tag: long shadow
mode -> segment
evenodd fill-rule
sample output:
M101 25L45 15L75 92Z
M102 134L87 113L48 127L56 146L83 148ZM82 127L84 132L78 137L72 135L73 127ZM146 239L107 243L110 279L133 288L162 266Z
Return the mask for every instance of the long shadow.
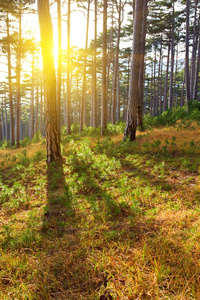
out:
M176 263L177 256L181 253L182 257L187 258L186 250L182 247L179 249L170 243L169 237L162 238L162 227L165 226L164 222L158 225L156 220L149 223L139 218L139 214L135 217L134 222L130 222L128 217L134 216L134 212L130 208L120 206L109 191L105 190L102 186L102 180L99 174L94 175L87 163L83 161L80 169L76 169L77 175L77 179L84 178L78 186L78 193L76 196L85 202L80 205L89 204L89 211L85 210L84 212L78 211L79 202L74 205L72 196L69 187L65 181L65 176L63 168L63 161L47 165L47 202L42 231L45 239L44 244L47 248L47 252L53 261L51 268L45 271L49 272L48 277L51 272L56 280L56 284L51 282L47 287L48 291L49 299L66 299L70 300L81 299L93 299L89 295L95 293L98 287L99 280L98 275L104 269L98 269L95 271L96 258L103 256L101 252L107 245L106 240L109 239L107 243L119 243L119 245L130 243L129 248L151 247L151 253L156 249L156 259L163 259L163 265L173 268ZM124 171L129 171L135 173L148 183L153 185L160 184L154 175L145 173L141 166L130 165L122 165ZM82 228L83 222L87 222L87 217L84 216L89 213L94 216L94 221ZM103 214L108 225L104 228L99 228L101 223L99 218ZM94 225L95 234L88 237L91 241L85 241L87 238L86 229L92 229ZM180 276L178 268L173 271L173 276ZM169 289L164 286L165 282L163 278L160 283L164 288ZM149 263L149 270L153 270L154 265ZM161 249L166 248L164 259ZM143 257L144 264L148 262L148 258ZM169 253L172 258L169 262L167 257ZM166 181L162 180L162 185L166 186ZM141 299L146 299L145 293ZM121 278L114 278L113 281ZM159 163L156 159L154 163ZM112 269L108 270L112 273ZM159 159L162 161L163 157Z
M72 208L71 200L69 196L66 191L65 177L63 169L64 159L59 160L59 161L47 164L47 203L45 209L43 224L43 234L47 233L52 232L53 236L62 236L64 231L65 222L70 212L71 213L73 209Z

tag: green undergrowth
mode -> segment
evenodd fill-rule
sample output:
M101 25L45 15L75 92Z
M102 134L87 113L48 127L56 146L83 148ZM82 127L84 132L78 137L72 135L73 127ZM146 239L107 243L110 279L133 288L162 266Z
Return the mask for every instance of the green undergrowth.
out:
M39 140L34 149L29 146L17 151L5 149L0 151L0 299L42 299L92 300L99 299L200 299L200 293L200 248L199 244L200 236L200 188L199 183L200 161L200 128L196 122L185 127L177 123L174 127L164 128L138 134L136 142L122 142L122 135L102 137L89 136L78 138L63 139L62 149L63 160L46 165L44 147Z

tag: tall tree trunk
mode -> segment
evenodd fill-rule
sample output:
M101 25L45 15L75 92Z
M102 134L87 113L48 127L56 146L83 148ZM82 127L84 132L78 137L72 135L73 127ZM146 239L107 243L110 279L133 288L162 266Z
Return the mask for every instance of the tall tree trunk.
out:
M94 0L95 15L94 16L94 50L93 67L93 90L92 107L92 125L93 127L97 127L97 78L96 73L97 65L96 60L97 62L97 0Z
M87 18L86 35L85 50L84 63L83 76L82 93L81 111L80 129L81 132L83 129L83 125L86 124L86 74L87 60L88 42L89 24L90 6L90 0L88 0L87 14Z
M38 7L39 21L41 41L42 48L43 68L45 88L45 118L46 138L47 162L57 161L61 157L60 140L60 132L58 128L57 114L56 95L56 81L54 61L53 50L53 31L50 13L49 8L49 0L38 0Z
M198 29L199 23L197 27L196 21L197 23L197 10L198 0L196 0L195 5L194 23L193 30L193 42L192 51L191 64L190 81L190 96L191 100L193 98L194 90L195 71L196 65L197 47L198 43Z
M39 104L39 90L38 77L37 79L36 94L36 102L35 109L36 107L35 112L35 133L39 132L38 131L38 120Z
M148 0L143 0L143 14L142 31L141 44L142 50L141 50L140 67L140 74L139 72L140 78L139 82L140 96L140 102L138 105L138 124L142 130L143 128L143 110L144 90L144 86L145 68L144 58L145 56L145 45L146 35L147 21L148 7L147 9Z
M22 29L21 27L22 23L22 15L21 8L19 8L19 39L17 53L17 58L16 77L16 83L17 87L16 94L16 107L15 112L16 116L15 121L15 137L16 147L19 148L20 146L20 115L21 97L21 47Z
M168 82L169 66L169 62L170 52L171 42L169 37L168 46L167 62L166 68L165 83L164 97L163 104L163 111L166 111L168 107L167 102L167 96L168 86Z
M139 74L141 61L140 58L142 54L141 36L142 32L141 31L143 19L143 1L139 0L135 0L135 14L133 28L133 39L132 62L131 68L130 85L129 92L128 107L126 125L125 131L124 134L124 139L126 139L129 135L129 137L131 141L135 140L136 134L137 121L138 103L140 103L141 99L140 100L139 78Z
M106 70L107 66L107 0L104 0L103 3L103 45L102 64L102 90L101 109L101 134L103 135L105 132L107 125L107 78L106 74L107 74Z
M199 33L198 49L197 65L196 68L195 77L194 92L193 99L198 100L197 91L198 93L198 87L199 77L200 61L200 31Z
M5 137L7 144L9 139L8 136L8 125L7 110L7 103L6 98L6 94L5 92L4 100L4 104L5 118Z
M43 85L41 82L40 87L40 131L43 136Z
M153 117L157 116L156 114L157 110L156 91L156 47L155 45L154 58L154 70L153 75L154 79L154 83L153 87L154 85L153 96L154 94L153 99Z
M186 85L186 101L187 105L190 100L190 83L189 66L189 23L190 9L189 11L190 4L190 0L187 0L186 3L186 33L185 50L185 67Z
M57 8L58 26L58 56L57 75L57 116L58 126L58 130L60 130L61 126L61 83L62 65L62 34L61 15L61 2L60 0L56 0L57 2Z
M121 24L122 20L121 22L121 0L119 0L119 6L116 1L116 6L118 13L118 25L117 38L117 42L115 52L113 76L112 98L112 109L111 120L113 124L117 121L116 120L118 121L119 117L119 109L120 111L119 105L120 107L119 101L119 97L117 97L117 92L118 78L119 60L119 48L120 40Z
M66 107L67 117L67 134L70 135L71 133L71 86L70 82L71 58L71 49L70 40L71 30L70 26L71 14L71 0L68 0L68 10L67 29L67 103Z
M111 27L109 31L109 47L108 45L109 50L107 56L107 78L108 78L107 82L108 86L107 89L109 86L109 84L108 83L110 79L110 70L111 72L112 81L113 79L114 59L113 35L114 23L114 0L112 0L111 5L112 5L111 18ZM113 94L111 90L108 101L108 108L107 123L111 122L112 120L112 110ZM111 70L111 66L112 64L112 68Z
M173 87L174 71L174 51L175 37L174 33L175 27L175 16L174 3L173 1L172 8L172 23L171 40L171 64L170 81L169 98L169 107L172 108L174 104L173 93Z
M3 96L2 94L1 101L1 108L2 106L1 111L1 119L2 123L1 121L2 135L2 140L6 139L5 138L4 122L4 107L3 100Z
M31 100L30 107L30 114L29 131L29 138L32 139L34 135L34 90L35 86L34 73L34 52L32 55L32 76L31 93L31 97L30 102Z
M9 19L9 15L7 12L7 20L6 18L7 26L7 38L8 42L7 44L8 62L8 77L9 95L9 99L10 117L10 142L11 146L13 146L15 142L14 135L14 123L13 108L12 91L12 82L11 75L12 77L11 70L11 59L10 42L10 28Z
M159 59L158 68L158 73L157 86L156 101L156 115L157 117L159 113L160 99L160 91L161 77L160 79L161 71L162 55L162 40L161 42L160 55Z

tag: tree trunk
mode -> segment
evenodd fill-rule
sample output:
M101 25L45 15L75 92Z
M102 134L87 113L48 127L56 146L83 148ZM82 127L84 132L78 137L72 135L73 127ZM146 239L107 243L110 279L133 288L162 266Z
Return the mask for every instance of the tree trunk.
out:
M57 161L61 157L60 140L60 132L58 129L57 113L56 96L56 81L54 61L53 50L53 31L50 13L49 8L49 0L38 0L38 7L39 21L41 41L42 50L43 66L44 79L45 89L45 118L46 140L47 158L47 162Z
M124 140L129 136L131 141L135 140L136 135L137 119L138 105L141 101L140 96L141 96L139 86L139 75L141 60L142 51L142 47L141 43L142 39L141 37L142 33L141 31L143 19L143 1L139 0L135 0L135 14L133 28L133 42L132 59L131 70L130 83L128 103L128 108L127 115L126 126L124 134Z
M80 127L80 131L84 130L83 129L83 125L86 124L86 75L87 59L88 41L89 26L90 4L90 0L88 0L87 15L87 19L86 34L85 51L84 63L83 76L82 93L81 111Z
M107 78L106 74L107 74L106 70L107 66L107 0L104 0L103 3L103 46L102 65L102 90L101 109L101 134L103 135L105 132L107 125Z
M194 21L193 32L193 42L192 51L191 64L190 81L190 96L191 100L193 98L194 90L195 71L196 65L197 47L198 43L198 27L196 23L197 19L197 10L198 0L196 0L195 7Z
M7 144L9 139L8 136L8 125L7 110L7 105L6 96L6 92L5 94L4 99L4 103L5 109L4 107L5 115L5 137Z
M140 94L140 102L138 105L138 125L139 125L142 130L143 128L143 111L144 89L144 85L145 69L145 65L144 61L145 55L145 45L146 35L147 21L148 7L147 9L148 0L143 0L143 13L142 32L141 43L142 51L141 49L140 68L140 74L139 84Z
M38 77L37 79L36 94L36 100L35 109L36 107L35 112L35 133L39 132L38 131L38 114L39 108L38 110L39 106L39 90L38 81Z
M186 33L185 50L185 67L186 85L186 101L187 105L190 100L190 83L189 66L189 14L190 16L189 10L190 4L190 0L187 0L186 3Z
M16 83L17 87L16 94L16 103L15 116L16 114L15 123L15 137L16 147L19 148L20 146L20 115L21 97L21 38L22 32L21 23L21 8L19 8L19 39L17 53L17 59L16 78Z
M93 67L93 90L92 107L92 125L93 127L97 127L97 78L96 73L97 65L96 60L97 62L97 0L94 1L95 11L95 16L94 25L95 23L94 30L94 50Z
M67 134L70 135L71 133L71 88L70 79L71 61L71 49L70 40L71 30L70 26L71 14L71 0L68 0L68 10L67 29L67 103L66 107L67 125Z
M169 107L172 108L174 104L173 93L173 87L174 71L174 43L175 43L174 39L175 39L174 35L175 23L174 25L175 19L174 3L173 1L172 8L173 8L172 15L172 23L171 40L171 64L170 81L169 98Z
M60 132L61 124L61 83L62 65L62 40L61 38L62 34L61 15L61 2L60 0L56 0L57 2L57 7L58 27L58 57L57 76L57 113L58 129Z
M34 75L34 52L32 55L32 79L31 77L32 81L31 88L30 110L30 114L29 131L29 138L32 139L34 135L34 90L35 86Z
M200 61L200 34L199 32L199 37L198 48L198 52L197 63L195 77L194 92L193 99L198 100L197 91L198 93L198 87L199 77Z
M10 42L10 29L9 18L9 14L7 13L7 36L8 44L7 42L8 60L8 79L9 93L9 97L10 115L10 142L11 146L13 146L15 142L14 137L14 125L13 108L12 91L12 82L11 75L12 77L11 70L11 59Z
M168 85L168 81L169 65L170 49L171 44L170 39L169 37L168 45L168 49L167 62L166 68L165 83L164 99L163 102L163 111L166 111L168 107L167 102L167 97Z

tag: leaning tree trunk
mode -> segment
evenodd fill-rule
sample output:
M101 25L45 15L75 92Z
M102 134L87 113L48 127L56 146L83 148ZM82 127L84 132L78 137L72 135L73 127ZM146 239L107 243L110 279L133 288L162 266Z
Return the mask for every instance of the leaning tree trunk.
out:
M54 61L53 50L53 31L50 13L49 8L49 0L38 0L38 7L39 21L41 41L42 49L43 67L45 90L45 122L46 138L47 158L47 162L57 161L61 157L60 140L60 135L58 127L57 117L56 92L56 81Z
M131 141L135 140L136 135L137 119L138 105L141 101L140 96L141 96L139 86L139 74L141 61L140 58L142 54L141 36L142 32L141 31L143 19L143 1L139 0L135 0L135 14L133 28L133 40L132 61L131 70L130 83L128 103L126 126L124 134L124 141L129 135L129 137Z

